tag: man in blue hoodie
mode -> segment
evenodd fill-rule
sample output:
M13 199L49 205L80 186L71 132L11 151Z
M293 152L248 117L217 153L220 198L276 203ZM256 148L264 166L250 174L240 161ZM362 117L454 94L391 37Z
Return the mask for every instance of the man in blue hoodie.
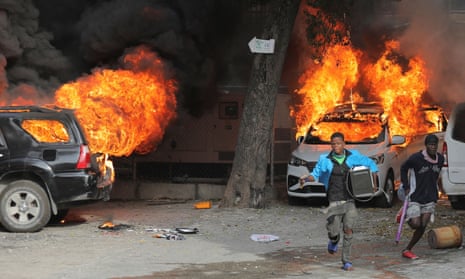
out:
M373 160L357 151L345 149L344 135L339 132L335 132L330 136L331 144L331 152L320 155L319 160L310 174L302 177L300 183L302 187L305 182L319 181L324 184L326 190L329 203L326 228L327 228L329 240L328 245L328 252L331 254L336 254L342 226L343 233L342 260L344 270L353 270L352 263L350 259L353 234L353 227L356 221L358 214L354 200L349 192L348 179L350 169L357 166L364 166L369 168L373 175L373 180L375 191L377 188L377 179L376 174L379 170Z

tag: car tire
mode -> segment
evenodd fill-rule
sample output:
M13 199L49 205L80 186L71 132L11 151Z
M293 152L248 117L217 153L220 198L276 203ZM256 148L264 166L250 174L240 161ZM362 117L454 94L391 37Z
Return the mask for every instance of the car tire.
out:
M380 196L375 199L375 205L376 207L385 208L390 208L393 206L394 200L394 183L392 178L390 174L386 179L384 186L384 191Z
M449 195L449 200L452 208L456 210L464 210L465 208L465 198L464 196L460 196L456 198L452 199L451 200Z
M18 180L10 183L0 195L0 222L7 231L14 232L35 232L41 230L48 222L51 216L50 203L47 195L43 188L35 182L28 180Z

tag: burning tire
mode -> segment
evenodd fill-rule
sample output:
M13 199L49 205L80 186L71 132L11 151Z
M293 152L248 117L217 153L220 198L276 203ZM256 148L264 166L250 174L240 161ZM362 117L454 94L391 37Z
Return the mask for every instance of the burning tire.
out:
M47 194L42 187L33 181L25 180L16 180L18 181L11 182L1 194L0 197L0 222L6 230L13 232L34 232L43 228L49 221L51 214L50 205Z

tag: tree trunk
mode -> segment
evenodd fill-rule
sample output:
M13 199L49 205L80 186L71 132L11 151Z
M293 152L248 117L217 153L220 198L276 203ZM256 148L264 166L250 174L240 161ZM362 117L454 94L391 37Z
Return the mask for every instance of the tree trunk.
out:
M272 0L270 4L270 14L263 33L258 39L275 39L275 50L273 54L255 54L242 116L232 169L221 205L223 207L242 207L263 208L265 204L264 192L266 183L267 170L270 154L270 142L272 134L273 122L276 99L280 83L281 74L292 29L301 0Z

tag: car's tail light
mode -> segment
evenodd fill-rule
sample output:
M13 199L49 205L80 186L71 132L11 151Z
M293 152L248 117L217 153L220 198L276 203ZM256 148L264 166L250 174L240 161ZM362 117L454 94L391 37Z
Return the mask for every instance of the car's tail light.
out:
M443 146L442 153L444 157L445 161L444 159L444 165L442 166L446 167L448 166L448 162L447 149L447 143L445 142L444 141Z
M80 148L80 153L76 168L79 169L86 169L91 167L91 156L89 148L87 145L81 145Z

